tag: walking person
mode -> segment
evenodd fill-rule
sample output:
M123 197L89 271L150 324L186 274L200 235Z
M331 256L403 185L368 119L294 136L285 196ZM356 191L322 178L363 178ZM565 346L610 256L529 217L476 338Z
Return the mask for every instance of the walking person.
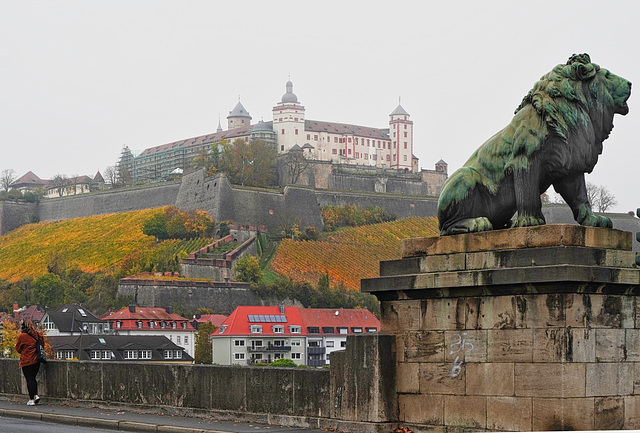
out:
M26 380L29 397L28 406L33 406L39 403L40 399L38 395L38 386L36 376L40 367L40 363L37 357L36 341L44 342L42 334L38 332L34 323L30 320L25 320L21 326L21 333L17 339L15 349L20 355L19 365L22 370Z

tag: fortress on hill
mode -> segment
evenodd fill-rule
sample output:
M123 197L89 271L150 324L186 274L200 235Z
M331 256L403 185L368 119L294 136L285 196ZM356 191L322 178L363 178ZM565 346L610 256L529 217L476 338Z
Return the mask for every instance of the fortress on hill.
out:
M287 81L285 93L272 109L273 120L251 124L252 117L239 100L227 117L227 129L223 130L219 121L217 132L148 148L138 155L134 155L125 145L118 164L120 173L128 173L133 183L144 183L166 180L174 174L186 171L194 157L210 150L214 143L224 140L233 141L237 139L260 139L276 147L279 155L284 155L292 151L300 151L305 159L314 163L335 164L371 169L420 174L417 157L413 155L414 141L413 123L408 112L399 104L389 115L388 128L380 128L306 119L306 110L293 91L293 82ZM447 163L441 160L436 165L436 171L442 183L446 179ZM427 171L420 178L431 174ZM329 185L318 185L325 188Z

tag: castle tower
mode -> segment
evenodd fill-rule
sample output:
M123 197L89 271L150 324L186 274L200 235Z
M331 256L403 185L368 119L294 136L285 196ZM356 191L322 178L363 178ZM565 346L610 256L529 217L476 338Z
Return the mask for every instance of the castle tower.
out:
M229 112L229 116L227 116L228 122L228 130L244 126L249 126L252 119L248 112L241 103L239 99L237 104L233 110Z
M413 122L409 119L410 115L405 111L403 107L399 104L397 108L390 114L389 129L389 133L392 144L390 167L412 171L413 145Z
M286 92L278 103L273 108L273 130L277 135L278 149L278 153L285 153L296 144L300 145L304 142L305 124L305 107L300 104L297 97L293 92L293 83L289 80L286 84Z

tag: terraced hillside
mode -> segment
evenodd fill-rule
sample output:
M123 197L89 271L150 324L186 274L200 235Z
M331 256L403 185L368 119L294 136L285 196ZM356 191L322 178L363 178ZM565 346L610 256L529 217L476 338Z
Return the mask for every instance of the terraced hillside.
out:
M349 289L360 290L360 279L379 276L379 261L400 258L400 248L402 239L413 237L438 236L439 232L437 218L431 217L420 218L414 217L389 222L345 229L329 236L320 241L295 241L288 239L282 241L271 264L273 270L299 282L308 282L315 285L323 274L328 274L332 282L342 283Z

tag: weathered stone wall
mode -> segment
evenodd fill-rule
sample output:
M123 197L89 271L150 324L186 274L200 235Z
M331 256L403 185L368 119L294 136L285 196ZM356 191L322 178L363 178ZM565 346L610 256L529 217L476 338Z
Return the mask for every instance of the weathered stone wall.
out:
M41 221L63 220L88 216L122 212L174 205L180 186L180 182L165 182L165 183L133 188L111 190L52 199L41 200L38 206L38 214Z
M34 221L38 221L37 205L34 203L30 203L7 201L0 201L0 235L4 234L16 228Z
M227 283L202 281L147 279L125 278L120 281L118 288L119 295L131 298L136 305L143 307L164 307L171 306L184 308L190 311L195 311L201 307L210 308L222 314L229 314L239 305L263 305L264 301L251 290L248 283L234 282Z
M387 194L363 193L328 191L322 191L316 190L315 193L320 206L330 205L335 206L349 204L356 204L363 207L375 206L379 206L400 218L417 216L421 217L437 215L437 197L408 196Z
M161 408L166 412L180 408L209 410L214 417L216 411L223 411L227 417L230 413L237 418L258 419L278 424L319 427L321 420L327 418L330 411L330 401L325 397L329 394L330 380L329 370L321 369L280 368L252 368L154 363L97 362L81 361L72 362L51 361L39 371L39 393L44 399L52 398L90 401L94 404L112 404L135 405L141 408ZM26 393L26 388L17 359L0 359L0 393L14 395Z
M414 431L428 431L434 428L514 431L636 429L640 427L640 389L637 376L640 369L640 271L635 267L630 232L567 225L550 225L465 235L404 240L403 259L381 263L381 278L363 281L363 289L376 294L381 299L382 331L396 336L397 366L398 418L400 425L410 425Z

